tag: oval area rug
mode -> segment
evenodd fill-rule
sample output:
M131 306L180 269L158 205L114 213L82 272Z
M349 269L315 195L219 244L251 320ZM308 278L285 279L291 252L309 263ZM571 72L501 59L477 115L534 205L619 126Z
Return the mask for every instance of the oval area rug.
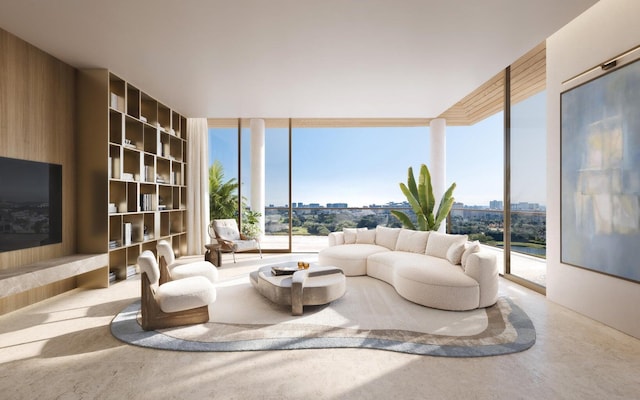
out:
M290 307L276 306L252 288L247 275L216 283L217 299L210 307L210 321L207 323L153 331L143 331L139 323L140 302L136 301L122 311L111 322L111 332L117 339L132 345L165 350L218 352L225 351L289 350L319 348L368 348L423 355L454 357L471 357L492 356L524 351L532 346L536 339L535 329L527 314L508 297L500 297L495 305L489 308L461 312L437 310L415 304L404 299L387 283L368 277L347 277L347 292L343 297L327 305L305 307L303 316L291 316Z

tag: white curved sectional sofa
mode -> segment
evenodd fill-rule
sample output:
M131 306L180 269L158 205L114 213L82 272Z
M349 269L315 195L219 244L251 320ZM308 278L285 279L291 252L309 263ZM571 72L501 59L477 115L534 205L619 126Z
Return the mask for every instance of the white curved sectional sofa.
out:
M319 264L340 267L347 276L368 276L382 280L392 285L401 296L415 303L438 309L462 311L491 306L497 301L498 285L498 271L495 254L482 250L478 242L468 242L466 235L453 235L430 231L417 231L401 228L391 228L379 226L374 230L365 228L353 229L346 229L342 232L329 233L329 246L319 252Z

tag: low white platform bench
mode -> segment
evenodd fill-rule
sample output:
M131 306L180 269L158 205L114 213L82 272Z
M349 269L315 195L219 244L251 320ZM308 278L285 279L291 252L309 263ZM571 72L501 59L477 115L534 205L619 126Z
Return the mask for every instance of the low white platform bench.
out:
M5 303L10 303L8 298L75 277L74 287L85 287L89 288L108 287L109 261L108 253L102 254L76 254L43 261L8 269L0 270L0 301L0 315L28 304L21 304L17 307ZM35 299L28 303L33 303L43 299L43 298ZM20 304L26 301L16 301ZM53 296L44 295L44 298ZM50 293L54 295L59 293Z

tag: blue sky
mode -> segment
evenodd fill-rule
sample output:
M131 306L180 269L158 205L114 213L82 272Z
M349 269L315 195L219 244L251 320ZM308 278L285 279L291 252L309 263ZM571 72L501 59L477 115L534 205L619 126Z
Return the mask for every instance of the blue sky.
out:
M292 143L292 202L315 203L346 203L354 207L404 201L404 197L399 188L399 182L406 182L408 166L412 166L416 173L421 163L429 164L429 129L425 127L412 128L294 128ZM446 134L447 185L456 181L455 199L468 205L488 205L490 200L502 200L503 176L503 114L499 113L471 127L447 127ZM545 114L544 93L514 106L512 110L512 202L526 201L544 204L546 195L545 183L544 132L546 128L544 119L530 117ZM288 129L268 129L266 135L266 204L283 205L288 204ZM237 177L237 129L215 129L215 139L210 135L210 163L219 158L225 167L225 178ZM243 195L250 197L249 130L244 128L242 135L243 151Z

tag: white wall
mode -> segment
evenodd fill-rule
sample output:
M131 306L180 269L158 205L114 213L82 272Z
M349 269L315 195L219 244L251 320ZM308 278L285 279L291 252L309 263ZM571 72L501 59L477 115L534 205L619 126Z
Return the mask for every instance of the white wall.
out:
M640 0L601 0L547 40L547 65L548 127L547 148L548 154L547 167L548 196L547 221L547 296L551 300L633 336L640 338L640 284L627 281L560 263L560 91L567 89L560 86L562 82L640 44ZM637 262L640 269L640 251Z

